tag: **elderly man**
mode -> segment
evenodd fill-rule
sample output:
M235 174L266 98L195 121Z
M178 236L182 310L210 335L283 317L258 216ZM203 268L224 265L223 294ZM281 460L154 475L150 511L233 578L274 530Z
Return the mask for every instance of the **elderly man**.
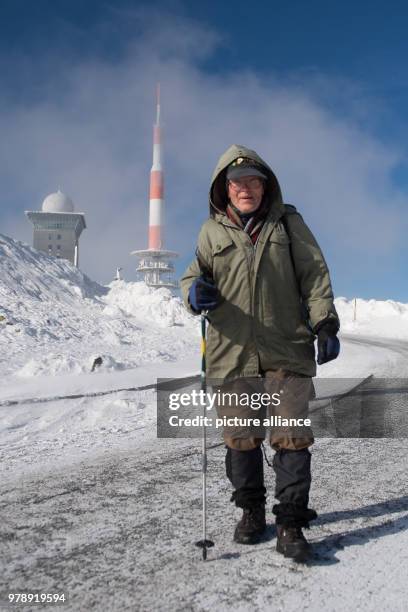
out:
M269 166L256 152L239 145L232 145L221 157L214 172L210 192L210 217L201 228L198 240L197 257L185 272L181 282L184 301L192 313L207 311L209 323L207 343L207 370L209 381L220 391L252 394L261 388L280 397L279 409L270 407L268 414L278 413L282 417L306 418L308 411L308 402L314 395L312 379L316 372L314 340L318 340L318 363L322 364L337 357L340 348L337 336L339 321L333 302L333 296L328 269L319 246L294 206L284 204L278 180ZM273 463L276 478L275 496L279 503L273 506L277 527L277 551L301 562L310 557L311 549L302 531L317 514L308 505L311 480L311 455L309 448L314 442L310 428L272 427L270 442L275 452ZM251 544L259 541L266 526L262 444L265 434L263 427L224 427L224 438L227 449L226 471L234 489L232 499L244 512L235 530L234 539L240 543ZM254 417L254 411L237 403L217 406L218 416Z

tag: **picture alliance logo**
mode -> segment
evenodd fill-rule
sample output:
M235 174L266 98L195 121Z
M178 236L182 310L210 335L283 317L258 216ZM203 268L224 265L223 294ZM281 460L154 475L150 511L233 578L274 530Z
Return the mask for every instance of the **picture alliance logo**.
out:
M280 415L275 415L261 419L255 417L251 418L231 417L214 418L202 415L196 415L195 417L181 418L177 415L171 415L168 420L170 427L214 427L217 429L227 427L236 427L253 428L266 427L270 428L301 427L311 427L311 420L308 418L287 418Z

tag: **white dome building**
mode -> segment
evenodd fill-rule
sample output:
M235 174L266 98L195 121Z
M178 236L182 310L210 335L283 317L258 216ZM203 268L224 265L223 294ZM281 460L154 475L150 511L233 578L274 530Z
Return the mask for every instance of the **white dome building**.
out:
M73 201L66 195L59 190L50 194L45 198L42 204L41 211L25 211L28 218L33 224L34 228L33 247L54 257L66 259L78 267L79 263L79 238L84 228L86 228L85 217L83 213L75 213Z
M58 213L62 212L67 213L74 213L74 205L71 199L66 195L59 190L58 191L47 196L44 200L42 206L42 211L50 213Z

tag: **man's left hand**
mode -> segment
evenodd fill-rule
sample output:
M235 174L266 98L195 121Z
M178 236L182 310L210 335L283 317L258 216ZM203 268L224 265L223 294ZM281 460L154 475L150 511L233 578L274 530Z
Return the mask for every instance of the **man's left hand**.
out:
M318 353L317 360L318 366L337 358L340 351L340 343L337 337L338 327L336 322L329 321L317 326L317 337Z

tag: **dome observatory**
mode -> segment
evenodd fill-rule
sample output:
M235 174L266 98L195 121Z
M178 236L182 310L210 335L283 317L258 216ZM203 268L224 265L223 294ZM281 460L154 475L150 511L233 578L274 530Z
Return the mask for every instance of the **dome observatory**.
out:
M41 211L26 211L25 214L34 226L33 247L49 255L69 260L73 264L78 267L79 263L79 238L84 228L86 228L85 217L83 213L76 213L73 201L65 194L59 190L50 194L45 198L42 204Z
M44 200L42 206L42 211L50 213L74 213L74 205L71 199L66 195L59 190L58 191L47 196Z

